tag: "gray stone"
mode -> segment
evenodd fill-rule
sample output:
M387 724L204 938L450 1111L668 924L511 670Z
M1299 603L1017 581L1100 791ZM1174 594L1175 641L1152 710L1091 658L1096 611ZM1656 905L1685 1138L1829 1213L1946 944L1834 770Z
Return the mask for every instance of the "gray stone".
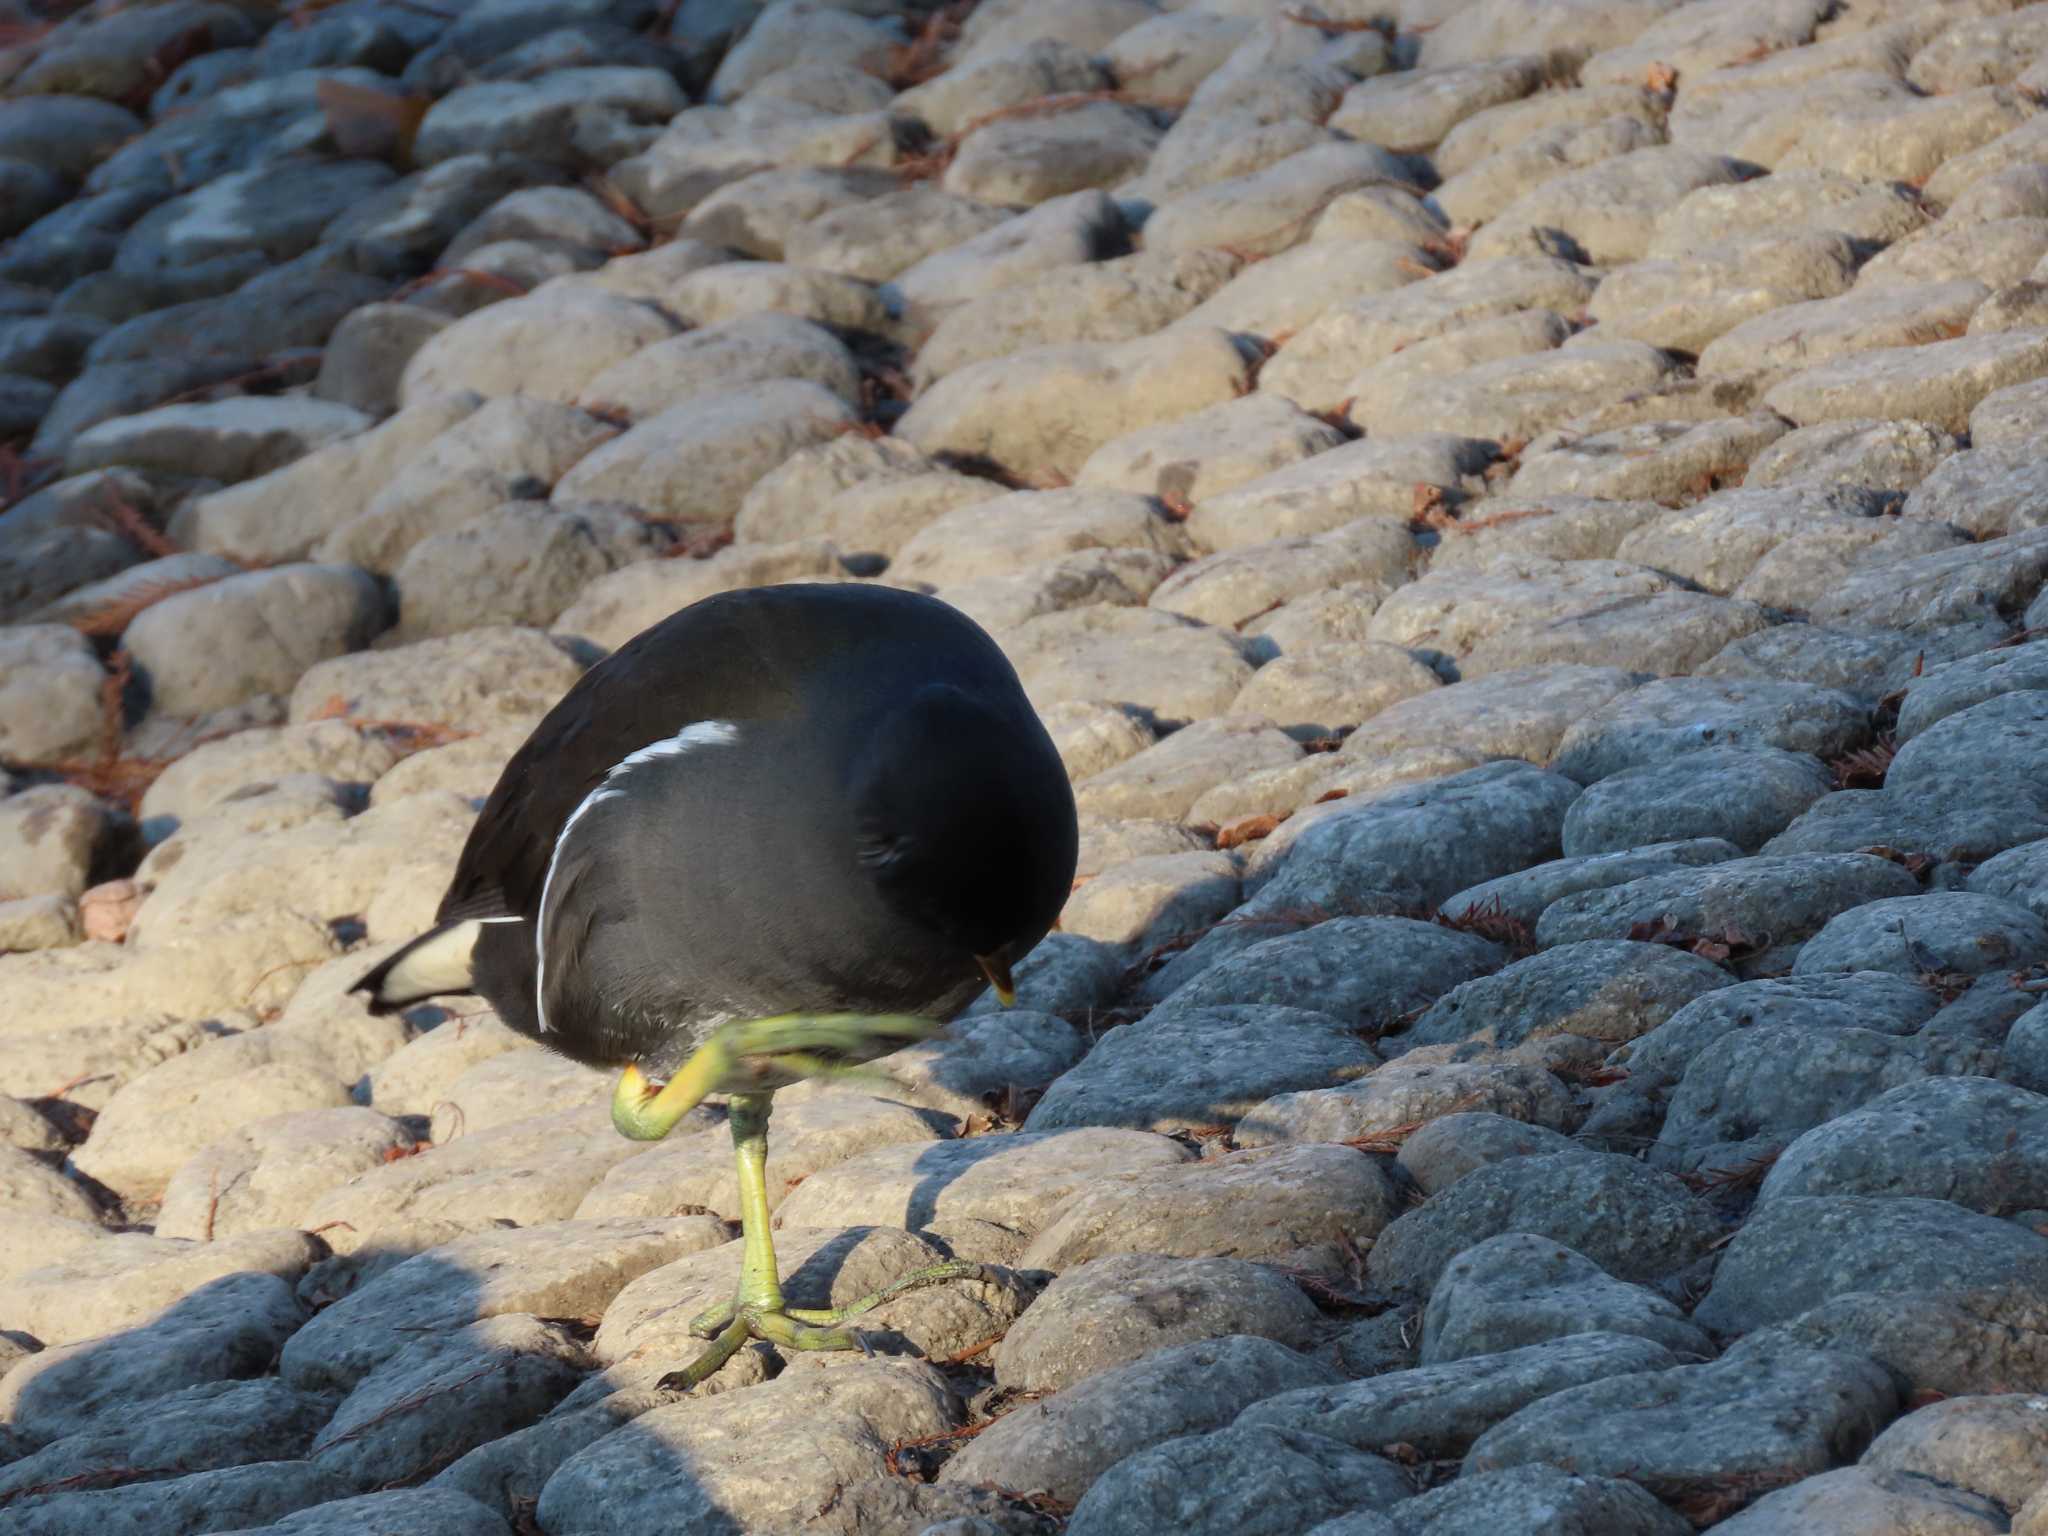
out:
M472 1323L514 1313L567 1318L598 1314L635 1277L681 1257L727 1241L725 1224L710 1216L687 1215L669 1218L558 1222L526 1229L475 1231L391 1266L322 1312L291 1339L279 1366L286 1379L309 1390L351 1389L404 1351L412 1338L451 1333Z
M1563 847L1568 856L1621 852L1660 841L1688 838L1720 838L1751 854L1834 787L1831 773L1811 755L1766 749L1708 748L1667 761L1650 763L1602 778L1574 803L1564 822Z
M361 412L332 402L282 397L245 397L204 403L167 405L105 421L78 434L63 453L67 474L78 474L97 468L120 466L231 483L260 476L331 442L366 429L372 422Z
M1901 284L1786 305L1736 325L1702 349L1698 365L1702 376L1760 375L1775 382L1802 368L1839 363L1848 366L1867 353L1933 343L1957 336L1989 294L1988 286L1973 279L1961 278L1938 282ZM1874 403L1863 410L1831 412L1818 420L1835 423L1916 416L1916 411L1876 408ZM1802 427L1819 423L1802 419Z
M1363 1513L1319 1524L1307 1536L1452 1536L1495 1530L1543 1529L1547 1536L1685 1536L1691 1525L1631 1481L1574 1475L1540 1463L1460 1476L1456 1481L1406 1502L1388 1515Z
M265 1273L226 1273L195 1286L189 1293L159 1309L146 1302L118 1320L103 1314L82 1327L106 1326L107 1333L94 1339L75 1329L52 1329L43 1350L16 1365L0 1382L0 1409L20 1432L39 1445L89 1429L103 1415L132 1404L210 1382L232 1381L266 1374L282 1342L305 1320L305 1311L284 1279ZM10 1321L33 1329L39 1320L27 1310L10 1310ZM45 1268L13 1283L13 1290L55 1274Z
M1141 954L1213 925L1238 904L1242 894L1236 866L1228 854L1203 851L1174 852L1117 860L1107 847L1095 858L1084 857L1076 878L1081 882L1061 912L1061 929ZM1170 828L1170 822L1147 820L1098 823L1107 827Z
M103 853L116 852L119 824L110 806L75 784L53 783L27 788L0 801L0 846L7 850L7 871L0 875L0 898L12 899L51 895L76 898L85 890Z
M404 1489L366 1494L322 1503L251 1530L265 1536L346 1536L369 1528L382 1536L504 1536L509 1527L490 1510L464 1495L447 1489Z
M892 310L899 306L914 319L931 320L970 300L980 300L1039 278L1067 293L1066 280L1078 276L1066 269L1128 252L1130 229L1119 205L1102 191L1088 190L1046 200L1000 225L926 257L898 275L885 289ZM1046 335L1044 341L1125 341L1150 332L1126 325L1117 326L1118 335L1099 335L1077 315L1085 333ZM1227 257L1213 282L1217 287L1240 263ZM1038 309L1036 300L1021 297L1017 302L1028 310ZM931 376L920 368L917 380L921 392ZM1175 303L1166 293L1154 293L1153 302ZM1170 269L1198 273L1209 268L1207 262L1192 269ZM1135 258L1126 267L1134 274L1141 266ZM998 331L990 342L1005 340L1005 332Z
M1895 1298L1990 1288L2041 1275L2048 1262L2048 1239L2016 1224L1985 1216L1942 1200L1848 1196L1787 1196L1759 1206L1723 1251L1711 1289L1695 1311L1695 1320L1715 1334L1730 1335L1793 1319L1827 1301L1852 1292L1879 1292Z
M1038 710L1070 701L1110 703L1131 711L1153 726L1187 722L1226 712L1254 671L1236 637L1226 630L1150 609L1097 606L1038 614L1001 636L1005 651Z
M1300 755L1295 743L1263 717L1232 714L1188 725L1132 757L1085 780L1076 787L1076 804L1083 814L1111 817L1183 818L1200 795L1217 784L1263 768L1292 763Z
M1710 747L1769 747L1831 760L1868 740L1868 714L1851 695L1803 684L1675 677L1644 685L1583 716L1565 735L1556 755L1556 770L1589 784L1631 767L1667 761Z
M2041 500L2043 488L2037 466L2028 456L2010 451L1975 450L1958 453L1943 461L1908 497L1901 515L1955 526L1981 540L2042 526Z
M1984 861L1968 878L1967 888L2027 907L2038 916L2048 917L2048 901L2044 901L2044 891L2048 891L2048 840L2022 844Z
M1479 1047L1505 1051L1525 1046L1543 1049L1545 1060L1577 1059L1593 1065L1613 1047L1648 1032L1696 997L1732 984L1729 974L1708 960L1661 945L1595 941L1561 946L1516 962L1492 975L1468 981L1437 1000L1413 1025L1388 1041L1390 1051L1437 1045L1457 1045L1463 1054L1479 1054Z
M1380 142L1422 149L1446 137L1463 121L1497 105L1531 95L1543 81L1542 61L1533 54L1432 60L1424 72L1391 74L1363 81L1347 92L1337 125L1342 131ZM1503 31L1494 40L1518 34Z
M1770 388L1764 403L1803 427L1820 421L1885 417L1915 417L1954 434L1966 431L1971 410L1995 389L2039 376L2048 366L2048 338L2038 331L2015 331L1931 341L1915 346L1876 348L1811 367Z
M1176 1004L1160 1016L1110 1032L1083 1061L1054 1082L1026 1121L1027 1130L1044 1131L1083 1125L1112 1125L1168 1132L1234 1124L1272 1094L1323 1085L1370 1069L1380 1059L1349 1024L1325 1013L1238 1004L1212 1007Z
M275 263L298 255L314 246L326 225L351 203L375 194L396 178L388 166L369 160L322 160L293 158L238 169L161 204L136 222L124 238L115 264L125 273L148 274L253 250Z
M809 1178L784 1200L779 1216L785 1227L869 1222L919 1228L969 1219L988 1221L1033 1236L1068 1198L1096 1181L1177 1164L1187 1159L1186 1149L1167 1137L1127 1130L1088 1128L1056 1132L883 1147L831 1167Z
M846 1483L885 1474L884 1452L897 1441L942 1434L955 1428L959 1409L941 1377L919 1361L857 1361L825 1370L799 1370L740 1393L688 1399L653 1408L570 1457L547 1481L536 1512L538 1521L563 1536L590 1536L642 1524L682 1521L760 1532L784 1529L815 1514ZM690 1476L678 1480L677 1467L690 1467Z
M1173 1015L1228 1004L1310 1005L1351 1029L1376 1032L1387 1027L1404 1011L1426 1003L1458 984L1499 965L1502 951L1482 938L1411 920L1391 917L1355 917L1313 922L1301 932L1261 939L1257 925L1248 925L1256 942L1226 957L1212 956L1210 965L1170 991Z
M989 1103L1044 1087L1083 1057L1089 1047L1087 1036L1063 1019L1034 1009L1034 1001L1023 989L1034 981L1034 971L1019 967L1020 1001L1018 1007L970 1014L954 1021L943 1036L876 1059L868 1067L880 1078L879 1089L886 1097L964 1120L986 1112ZM1072 999L1042 994L1045 1002L1063 1006ZM785 1090L785 1098L800 1101L804 1087Z
M1235 1137L1241 1145L1252 1146L1291 1141L1343 1141L1378 1142L1437 1116L1474 1107L1551 1126L1567 1125L1575 1117L1569 1093L1558 1080L1541 1068L1518 1061L1467 1063L1394 1061L1338 1088L1304 1090L1278 1095L1254 1108L1240 1124Z
M1480 757L1513 757L1539 764L1551 763L1568 728L1643 682L1643 676L1618 667L1564 664L1499 670L1394 704L1372 717L1347 739L1341 756L1363 758L1427 745L1462 749ZM1545 857L1549 850L1533 850L1523 864Z
M1403 1139L1396 1160L1425 1196L1434 1195L1476 1170L1511 1157L1554 1154L1575 1150L1572 1140L1555 1130L1488 1111L1461 1111L1432 1118Z
M1910 491L1960 446L1953 436L1917 421L1852 420L1817 424L1787 433L1757 455L1749 466L1745 484L1756 486L1848 484L1890 491ZM1978 407L1981 414L1996 398L1996 394ZM1987 445L1973 427L1973 441Z
M1645 876L1723 862L1740 856L1741 850L1721 839L1708 838L1639 846L1624 852L1554 860L1471 886L1444 899L1438 909L1448 916L1496 914L1532 926L1551 903L1574 893L1611 888Z
M2048 1097L1981 1077L1936 1077L1900 1086L1801 1136L1776 1161L1757 1193L1760 1201L1791 1196L1883 1195L1946 1200L1995 1217L2048 1206L2043 1190L2048 1171L2042 1164Z
M1882 1362L1909 1393L1948 1396L2008 1391L2014 1383L2041 1381L2048 1354L2043 1342L2048 1333L2038 1293L2022 1283L1998 1282L1964 1291L1919 1295L1910 1307L1901 1307L1898 1294L1878 1290L1845 1292L1832 1297L1790 1321L1753 1334L1758 1349L1785 1344L1866 1354Z
M584 386L581 399L636 419L653 415L688 399L746 384L789 378L809 379L854 404L859 398L859 376L853 356L840 341L815 323L796 316L761 312L710 325L650 345L609 366Z
M1638 259L1646 254L1651 226L1656 216L1698 188L1745 180L1745 169L1737 160L1676 146L1641 149L1555 178L1522 195L1499 212L1470 247L1474 259L1514 252L1527 232L1538 228L1563 230L1591 260L1605 263Z
M985 1430L941 1471L941 1483L994 1483L1000 1487L1049 1490L1056 1498L1077 1499L1114 1464L1164 1442L1223 1428L1244 1404L1299 1388L1332 1388L1339 1381L1332 1368L1264 1339L1234 1336L1176 1346L1091 1378Z
M1213 328L1178 326L1159 335L1128 342L1044 346L959 368L932 384L898 423L896 433L927 454L947 453L990 459L1021 476L1073 475L1098 447L1131 431L1172 420L1243 393L1250 380L1248 361L1236 340Z
M2003 1504L1915 1475L1858 1466L1815 1474L1768 1493L1721 1525L1733 1536L1767 1536L1804 1530L1864 1527L1939 1530L1965 1536L2009 1530Z
M52 1485L74 1488L158 1480L166 1473L194 1473L259 1462L300 1458L333 1411L332 1399L300 1393L271 1378L206 1383L109 1407L85 1427L10 1461L0 1473L0 1501L10 1501ZM161 1469L155 1477L129 1478L130 1469Z
M1229 177L1167 199L1152 212L1145 225L1145 246L1151 250L1178 250L1225 245L1259 258L1275 255L1305 240L1319 215L1343 192L1406 177L1405 160L1370 143L1334 142L1316 145L1244 175Z
M2048 924L2025 908L1993 896L1964 891L1939 891L1872 901L1833 918L1801 950L1795 973L1882 970L1911 976L1948 970L1968 975L2025 968L2048 956Z
M1210 497L1194 509L1186 521L1187 534L1205 551L1230 550L1287 538L1325 533L1370 517L1405 521L1414 515L1417 483L1433 487L1454 501L1477 486L1476 476L1492 458L1492 448L1474 439L1429 431L1410 434L1368 438L1328 451Z
M1018 1261L1023 1267L1059 1270L1111 1253L1164 1254L1185 1257L1218 1256L1296 1264L1343 1265L1347 1252L1366 1246L1404 1208L1403 1187L1382 1162L1345 1147L1312 1144L1243 1150L1224 1157L1123 1175L1078 1193L1059 1207Z
M1512 1158L1468 1174L1390 1226L1370 1251L1368 1272L1375 1282L1404 1295L1419 1296L1433 1290L1452 1260L1473 1245L1504 1232L1531 1233L1569 1246L1620 1279L1647 1282L1666 1279L1708 1252L1722 1235L1720 1222L1676 1179L1623 1156L1575 1151L1565 1154Z
M170 715L193 716L232 707L262 693L288 694L310 667L323 660L361 647L386 626L385 597L369 574L347 566L299 564L234 576L159 601L136 618L122 636L155 709Z
M1784 423L1768 416L1744 416L1732 420L1647 422L1581 437L1559 432L1527 447L1509 488L1514 495L1540 499L1575 496L1612 500L1638 498L1667 503L1696 497L1702 485L1710 486L1740 477L1759 455L1787 433Z
M1270 1426L1326 1436L1363 1450L1404 1443L1431 1460L1458 1456L1487 1430L1530 1404L1604 1378L1669 1369L1678 1362L1662 1345L1640 1337L1597 1333L1577 1335L1488 1356L1396 1371L1332 1387L1316 1387L1282 1393L1245 1409L1236 1421L1243 1426Z
M1972 656L1929 667L1906 684L1895 735L1902 744L1942 720L1993 697L2010 692L2039 691L2048 686L2048 644L2030 643L1984 651Z
M1060 1275L997 1346L994 1363L999 1384L1026 1392L1053 1392L1174 1345L1232 1335L1270 1338L1294 1348L1307 1348L1319 1330L1320 1313L1298 1285L1273 1270L1234 1258L1171 1258L1131 1252L1089 1260Z
M323 1192L412 1149L417 1138L394 1120L370 1110L354 1106L320 1110L301 1110L257 1121L216 1142L180 1168L167 1186L154 1228L159 1236L210 1240L217 1235L293 1226L307 1206Z
M1824 625L1787 623L1737 638L1699 669L1702 675L1811 683L1874 700L1909 682L1914 664L1925 651L1911 636L1885 631L1839 629Z
M1527 441L1621 395L1657 386L1674 367L1665 353L1636 340L1595 341L1476 365L1448 375L1421 379L1398 401L1390 401L1370 423L1375 432L1390 434L1435 431L1500 442L1515 439Z
M483 1442L527 1426L550 1409L575 1386L589 1357L560 1324L520 1315L501 1315L480 1320L449 1333L411 1340L354 1386L308 1451L308 1459L343 1485L365 1492L434 1471Z
M1622 1283L1567 1246L1526 1233L1504 1233L1466 1250L1450 1263L1430 1296L1422 1322L1421 1361L1424 1365L1495 1355L1553 1339L1593 1333L1631 1335L1655 1341L1679 1360L1712 1358L1714 1351L1704 1332L1689 1323L1675 1303L1640 1286Z
M483 81L460 86L439 99L421 122L415 142L415 159L426 165L473 153L516 153L568 168L583 164L588 157L577 139L592 129L669 121L687 105L681 88L666 70L640 67L600 66L554 70L531 82Z
M1394 1463L1322 1436L1269 1425L1232 1426L1208 1434L1177 1439L1126 1459L1103 1475L1077 1505L1067 1528L1075 1536L1139 1536L1154 1531L1192 1528L1196 1522L1211 1521L1245 1536L1287 1536L1328 1515L1395 1505L1413 1492L1408 1477Z
M2041 1483L2045 1472L2040 1399L2012 1394L1961 1398L1922 1406L1890 1426L1867 1450L1860 1464L1874 1471L1932 1479L1981 1497L2009 1510L2017 1510Z
M374 415L384 415L398 408L403 376L412 359L433 335L453 324L451 318L411 304L381 303L360 306L343 319L330 335L312 390L316 397L341 403Z
M274 1522L277 1518L343 1497L346 1491L304 1460L278 1460L192 1473L186 1476L107 1489L55 1493L37 1497L33 1502L17 1500L9 1510L11 1523L26 1536L69 1536L85 1530L108 1536L198 1536L220 1529L219 1520Z
M1750 1475L1818 1473L1864 1447L1899 1406L1896 1387L1882 1367L1865 1356L1834 1352L1741 1348L1717 1361L1615 1377L1568 1389L1529 1406L1480 1437L1465 1459L1472 1472L1569 1457L1575 1468L1593 1475L1623 1477L1675 1498L1697 1484Z
M2033 530L1981 545L1965 544L1851 572L1812 607L1815 619L1869 627L1925 631L1971 623L2001 625L2035 599L2048 575L2048 530Z

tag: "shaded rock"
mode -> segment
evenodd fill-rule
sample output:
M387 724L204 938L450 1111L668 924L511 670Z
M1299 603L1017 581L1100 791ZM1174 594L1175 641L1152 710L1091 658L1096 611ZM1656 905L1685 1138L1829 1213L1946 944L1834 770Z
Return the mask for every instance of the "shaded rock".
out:
M1642 1287L1619 1282L1569 1247L1527 1234L1506 1232L1466 1250L1448 1266L1432 1292L1423 1317L1420 1357L1424 1365L1493 1355L1558 1338L1594 1333L1640 1336L1660 1344L1680 1360L1711 1357L1714 1351L1705 1334L1686 1320L1675 1303Z
M1944 891L1872 901L1835 917L1802 948L1795 972L1880 970L1915 976L1931 971L1954 971L1968 975L2026 967L2048 954L2048 925L2024 908L1992 896L1962 891Z
M1395 1222L1382 1234L1368 1258L1373 1281L1403 1294L1418 1295L1433 1290L1451 1261L1475 1244L1504 1232L1532 1233L1569 1246L1620 1279L1650 1282L1666 1278L1705 1254L1722 1234L1720 1222L1677 1180L1628 1158L1607 1154L1577 1153L1515 1158L1478 1169Z
M1428 1458L1459 1456L1485 1431L1531 1403L1602 1378L1666 1370L1676 1363L1671 1353L1648 1339L1599 1333L1578 1335L1489 1356L1392 1372L1349 1383L1287 1391L1246 1408L1236 1420L1242 1426L1270 1426L1326 1436L1359 1449L1406 1443Z
M1734 1334L1785 1321L1849 1292L1872 1291L1893 1296L1988 1289L2040 1272L2048 1260L2048 1237L1941 1200L1847 1196L1786 1196L1758 1207L1722 1253L1711 1290L1695 1311L1695 1320L1716 1334Z
M1434 1195L1475 1170L1512 1157L1555 1154L1575 1150L1571 1139L1544 1125L1526 1122L1488 1111L1464 1111L1439 1115L1423 1124L1402 1141L1396 1160L1425 1196Z
M1864 743L1870 727L1862 703L1847 695L1802 684L1673 677L1644 685L1586 714L1565 735L1558 749L1555 770L1588 784L1628 768L1671 759L1709 747L1769 747L1831 760Z
M231 483L260 476L324 445L367 428L372 422L361 412L332 402L280 397L246 397L202 403L166 405L132 415L119 415L80 432L63 452L67 473L78 474L97 468L120 466Z
M983 1432L942 1470L941 1483L990 1481L1001 1487L1048 1489L1055 1497L1076 1499L1117 1462L1164 1442L1224 1427L1244 1404L1301 1387L1334 1387L1338 1378L1330 1368L1267 1340L1236 1336L1176 1346L1095 1376L1042 1402L1022 1417L1010 1416Z

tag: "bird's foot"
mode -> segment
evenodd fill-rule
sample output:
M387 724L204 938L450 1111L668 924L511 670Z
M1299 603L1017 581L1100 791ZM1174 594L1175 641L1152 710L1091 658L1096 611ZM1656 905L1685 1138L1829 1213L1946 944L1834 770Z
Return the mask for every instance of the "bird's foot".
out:
M982 1265L964 1261L952 1261L915 1270L884 1287L839 1308L810 1309L747 1303L739 1299L714 1305L691 1321L690 1332L713 1343L691 1365L662 1377L658 1386L666 1391L687 1391L711 1377L751 1338L788 1350L814 1351L859 1350L868 1355L875 1353L862 1333L843 1324L909 1291L954 1280L1000 1281L1002 1276Z

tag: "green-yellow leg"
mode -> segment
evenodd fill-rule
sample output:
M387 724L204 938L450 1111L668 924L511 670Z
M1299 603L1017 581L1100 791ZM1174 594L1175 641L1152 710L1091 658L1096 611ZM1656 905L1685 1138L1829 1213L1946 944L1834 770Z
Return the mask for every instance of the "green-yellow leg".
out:
M662 1379L664 1389L687 1390L712 1376L750 1337L795 1350L869 1349L860 1335L842 1324L908 1291L953 1279L1000 1279L978 1263L952 1262L922 1268L845 1306L831 1309L788 1309L781 1292L772 1241L765 1172L771 1091L732 1091L727 1110L735 1148L744 1247L740 1285L734 1300L712 1307L692 1321L691 1332L714 1342L693 1364ZM904 1016L794 1016L744 1021L725 1027L695 1053L670 1082L657 1087L631 1066L622 1076L613 1100L613 1121L622 1134L641 1140L660 1139L707 1094L746 1082L841 1074L858 1069L855 1064L934 1033L937 1027L929 1020Z

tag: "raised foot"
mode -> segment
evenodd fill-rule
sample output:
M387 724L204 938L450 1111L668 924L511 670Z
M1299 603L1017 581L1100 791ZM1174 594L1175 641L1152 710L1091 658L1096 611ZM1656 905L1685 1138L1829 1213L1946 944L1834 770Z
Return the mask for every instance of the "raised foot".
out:
M981 1280L999 1284L1003 1276L986 1266L966 1261L953 1261L915 1270L885 1287L837 1309L805 1309L731 1301L715 1305L691 1321L691 1333L713 1341L708 1349L687 1367L664 1376L657 1385L664 1391L688 1391L714 1375L749 1339L758 1339L784 1349L812 1351L858 1349L871 1356L873 1350L861 1332L842 1325L908 1291L954 1280Z

